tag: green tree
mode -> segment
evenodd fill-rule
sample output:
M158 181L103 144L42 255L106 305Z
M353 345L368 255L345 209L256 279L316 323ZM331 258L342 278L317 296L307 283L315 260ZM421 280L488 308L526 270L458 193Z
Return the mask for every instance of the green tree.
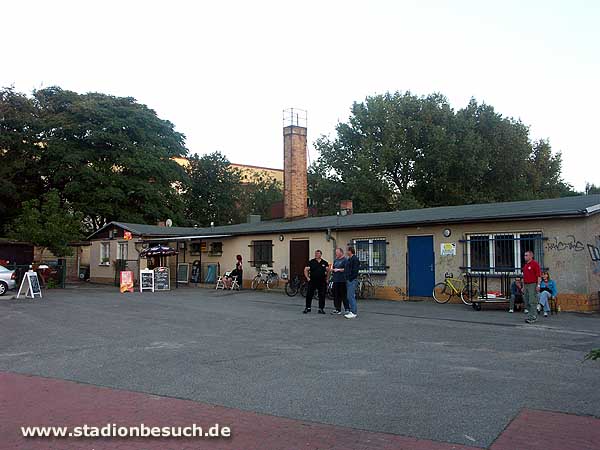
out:
M530 144L528 128L521 121L501 116L492 106L477 103L473 98L465 108L454 111L444 96L437 94L422 96L398 92L368 97L361 103L354 103L349 120L337 126L335 139L323 137L316 141L315 146L321 155L309 171L310 196L318 201L320 212L330 212L336 209L340 196L354 198L356 211L363 212L462 204L542 198L564 195L570 188L561 179L561 154L553 154L547 140Z
M189 165L186 170L187 174L187 181L182 196L185 207L185 218L190 225L207 226L212 222L216 225L223 225L240 222L242 215L239 204L241 185L239 171L231 168L230 163L225 156L218 152L204 155L193 155L189 160Z
M595 184L586 183L585 190L585 194L588 195L596 194L600 194L600 186L596 186Z
M283 201L283 195L281 183L274 179L264 172L257 172L252 174L250 178L246 180L244 184L239 191L239 207L242 220L246 214L258 214L267 219L271 219L271 206L275 203Z
M183 220L183 206L176 190L185 178L184 170L171 158L187 155L183 135L175 131L172 123L158 118L154 111L128 97L124 98L96 93L80 94L54 87L36 91L29 97L15 93L11 88L0 91L0 153L2 160L2 174L9 173L3 182L4 198L0 198L0 209L13 204L16 197L21 201L37 197L50 189L56 189L73 210L81 212L87 231L95 230L112 220L154 223L169 216L176 222Z
M51 251L55 256L60 257L72 255L72 249L68 244L81 238L81 223L82 215L72 211L69 205L61 204L60 195L56 190L52 190L43 196L43 202L35 199L24 202L21 215L15 220L10 228L9 236L20 241L28 242L42 248L42 254L46 249Z
M0 236L6 227L20 212L20 204L24 201L38 198L43 192L43 182L39 172L39 166L38 162L41 152L39 145L39 120L37 116L37 110L30 99L24 95L16 92L11 88L0 89Z

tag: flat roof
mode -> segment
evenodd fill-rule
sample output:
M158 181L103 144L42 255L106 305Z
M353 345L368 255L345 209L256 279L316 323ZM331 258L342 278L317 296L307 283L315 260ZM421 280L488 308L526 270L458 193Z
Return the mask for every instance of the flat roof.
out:
M374 213L358 213L345 216L338 215L332 216L310 217L294 220L271 220L254 223L243 223L230 225L200 228L190 227L166 227L153 225L118 222L111 222L87 238L92 240L95 235L105 228L111 226L118 226L137 235L147 237L188 237L197 236L214 237L218 235L241 235L294 232L321 230L368 229L440 224L464 223L516 220L586 217L600 212L600 194L537 200L439 207Z

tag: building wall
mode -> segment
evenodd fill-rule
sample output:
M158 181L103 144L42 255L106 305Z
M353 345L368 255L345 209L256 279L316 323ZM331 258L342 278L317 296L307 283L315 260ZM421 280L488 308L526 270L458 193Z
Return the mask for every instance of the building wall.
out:
M134 279L137 280L139 273L139 268L136 263L138 256L134 243L139 242L139 237L135 237L131 240L127 241L121 238L94 240L89 248L90 281L98 283L114 283L115 275L115 260L117 259L119 243L126 243L128 251L129 269L134 272ZM110 260L108 265L101 262L101 242L109 243L110 247Z
M289 253L290 241L308 239L310 258L316 249L322 249L325 260L332 261L334 248L338 246L344 248L356 238L384 238L389 243L386 247L388 269L386 275L373 275L377 297L392 300L407 300L407 271L406 264L408 236L433 235L435 262L435 281L443 281L445 272L452 272L456 278L462 275L464 244L460 242L468 233L541 232L547 239L544 243L544 265L548 267L558 286L560 303L563 310L590 311L600 310L598 295L600 288L600 262L592 259L593 252L590 248L600 248L600 214L586 219L562 219L465 224L439 225L371 230L360 230L333 232L328 241L326 231L316 231L301 233L285 233L283 241L279 240L280 233L210 239L206 239L207 247L212 242L222 242L222 256L212 256L204 252L200 257L181 252L179 256L179 262L192 262L198 258L204 263L211 262L220 263L222 273L234 268L237 254L242 254L244 265L244 285L248 286L257 271L249 262L253 257L252 240L271 240L273 244L273 269L279 274L290 267ZM99 240L92 244L90 257L92 278L95 282L101 279L114 282L114 267L99 266ZM440 256L441 243L456 243L456 256ZM119 239L111 241L111 260L116 258L116 246ZM175 256L169 259L172 279L175 275ZM136 255L134 241L129 241L129 256ZM449 228L451 232L449 239L443 236L444 228ZM489 288L496 288L491 282Z

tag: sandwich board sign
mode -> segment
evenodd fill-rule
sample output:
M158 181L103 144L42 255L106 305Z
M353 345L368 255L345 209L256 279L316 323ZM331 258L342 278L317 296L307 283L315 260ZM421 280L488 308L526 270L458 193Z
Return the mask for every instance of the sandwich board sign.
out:
M17 293L16 298L19 298L23 293L26 297L33 298L37 297L42 298L42 294L40 285L37 273L31 270L25 273L18 292Z
M154 287L154 271L149 269L142 269L140 272L140 292L147 291L154 292L155 288Z

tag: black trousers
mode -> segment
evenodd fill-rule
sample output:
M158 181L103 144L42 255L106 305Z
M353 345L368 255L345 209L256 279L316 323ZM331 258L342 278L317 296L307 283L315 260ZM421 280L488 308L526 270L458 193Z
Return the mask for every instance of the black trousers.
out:
M334 282L333 284L334 306L337 311L341 311L341 307L343 302L345 312L346 311L350 311L347 295L346 282Z
M311 308L313 296L314 296L315 290L318 291L319 305L319 309L323 309L325 306L326 288L327 286L325 280L320 281L316 281L311 280L308 284L306 299L306 308Z

